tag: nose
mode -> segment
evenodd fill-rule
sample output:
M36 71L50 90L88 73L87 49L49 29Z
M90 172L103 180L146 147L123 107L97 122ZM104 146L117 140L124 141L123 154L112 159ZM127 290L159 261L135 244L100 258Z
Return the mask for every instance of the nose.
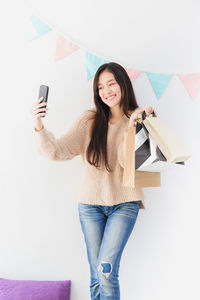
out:
M106 87L104 91L105 98L106 97L108 97L113 94L112 89L111 91L110 87Z

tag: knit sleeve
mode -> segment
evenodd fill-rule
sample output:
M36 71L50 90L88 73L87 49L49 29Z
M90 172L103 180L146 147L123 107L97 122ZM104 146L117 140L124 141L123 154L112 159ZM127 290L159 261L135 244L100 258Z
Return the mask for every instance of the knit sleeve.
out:
M118 161L122 168L124 168L125 154L126 144L128 133L128 127L127 127L124 132L123 139L121 143L119 144L118 149L117 155L118 157Z
M63 135L59 138L56 138L52 132L48 130L44 127L41 131L37 132L35 130L35 135L34 137L36 148L40 154L52 160L60 161L69 160L82 153L86 132L86 122L89 110L82 113L77 119L70 129Z

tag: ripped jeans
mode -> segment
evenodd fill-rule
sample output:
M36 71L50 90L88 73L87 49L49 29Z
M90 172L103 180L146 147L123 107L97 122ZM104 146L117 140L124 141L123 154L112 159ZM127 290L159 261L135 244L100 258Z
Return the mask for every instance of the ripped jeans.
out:
M87 251L87 255L90 267L90 294L92 300L120 300L120 289L118 275L120 263L121 255L135 224L139 210L140 201L136 201L126 202L111 206L93 205L82 203L78 203L78 207L80 222L86 245Z

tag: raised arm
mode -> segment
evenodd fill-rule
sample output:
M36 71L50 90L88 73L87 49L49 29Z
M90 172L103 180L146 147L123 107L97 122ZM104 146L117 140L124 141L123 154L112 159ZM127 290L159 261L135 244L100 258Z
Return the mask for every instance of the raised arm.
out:
M128 125L125 131L124 132L123 140L122 141L118 147L118 161L122 168L124 168L125 155L127 138L129 133L131 136L133 128L135 125L136 120L138 120L142 118L142 112L145 111L147 116L148 116L155 110L150 106L144 106L146 107L142 108L139 107L134 110L130 117Z
M52 132L47 130L44 125L43 129L38 132L34 131L35 144L39 153L49 158L49 159L58 161L69 160L78 155L82 153L85 137L87 123L86 125L87 118L89 111L87 110L82 113L78 118L70 129L64 135L57 139Z

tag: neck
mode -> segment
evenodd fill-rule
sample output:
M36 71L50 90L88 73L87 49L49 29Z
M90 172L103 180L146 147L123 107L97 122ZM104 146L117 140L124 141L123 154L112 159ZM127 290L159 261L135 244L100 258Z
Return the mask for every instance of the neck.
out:
M121 107L119 106L114 106L110 108L110 118L115 119L117 119L123 116L124 113Z

